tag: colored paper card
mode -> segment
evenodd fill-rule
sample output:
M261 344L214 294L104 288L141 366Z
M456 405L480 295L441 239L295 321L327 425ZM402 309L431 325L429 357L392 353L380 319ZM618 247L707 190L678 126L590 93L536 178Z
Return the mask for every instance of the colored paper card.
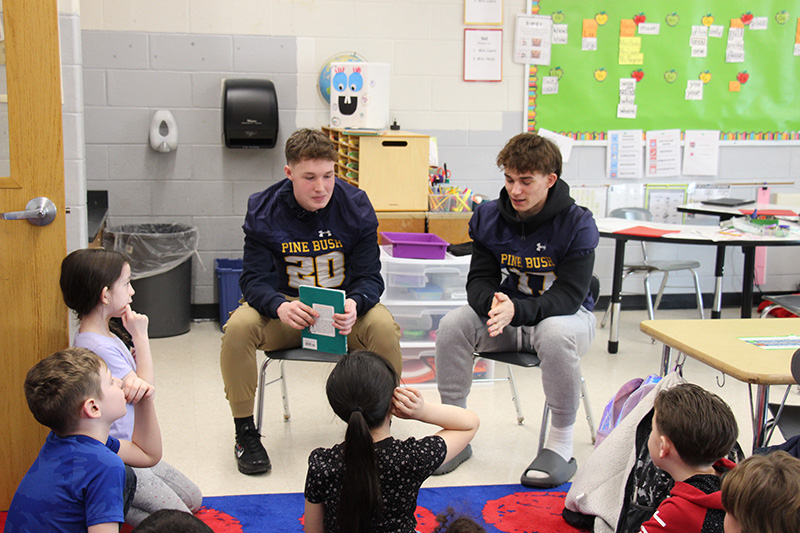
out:
M742 18L735 18L730 20L730 27L733 28L744 28L744 24L741 19Z
M729 81L729 92L740 92L741 87L741 83L738 81Z
M648 226L635 226L615 231L612 233L627 235L649 237L660 237L672 233L679 233L681 230L670 230L647 227Z
M636 26L635 22L631 19L622 19L620 22L620 37L634 37L636 33Z
M300 301L310 306L321 315L316 318L315 324L302 330L302 348L337 354L347 354L347 336L340 334L333 324L333 313L344 314L345 292L340 290L306 285L300 285L299 290Z
M800 44L800 17L798 17L796 28L796 30L795 43Z
M582 27L582 37L587 38L597 38L598 22L594 19L584 19Z
M619 44L619 64L624 65L639 65L643 64L643 55L641 52L641 37L620 37Z
M773 216L798 216L798 214L791 210L787 209L758 209L757 212L758 215ZM752 215L756 210L754 209L738 209L744 215Z

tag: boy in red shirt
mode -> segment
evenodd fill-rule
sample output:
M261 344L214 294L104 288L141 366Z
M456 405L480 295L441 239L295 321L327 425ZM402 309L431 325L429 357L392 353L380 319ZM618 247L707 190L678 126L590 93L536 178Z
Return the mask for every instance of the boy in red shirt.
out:
M698 386L686 383L661 391L655 401L652 428L648 443L648 447L653 463L674 478L675 484L668 498L663 501L651 518L641 526L641 533L667 532L684 533L699 533L709 531L722 531L725 514L721 500L721 474L732 468L736 465L725 458L733 447L738 436L738 427L732 411L722 399Z

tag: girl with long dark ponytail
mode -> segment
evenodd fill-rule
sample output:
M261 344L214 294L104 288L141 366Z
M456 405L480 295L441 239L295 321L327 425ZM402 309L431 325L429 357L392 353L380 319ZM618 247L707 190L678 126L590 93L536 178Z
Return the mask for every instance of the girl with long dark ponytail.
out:
M326 387L329 402L337 416L347 423L344 442L328 449L319 448L311 452L305 490L306 502L305 527L308 532L359 533L384 531L413 532L416 526L414 515L417 494L421 484L438 466L464 449L476 432L479 424L477 416L472 412L453 406L426 403L418 390L399 386L399 377L388 362L373 352L355 351L341 359L329 376ZM436 434L418 440L412 437L404 441L393 439L390 433L391 416L413 419L438 425L444 428Z

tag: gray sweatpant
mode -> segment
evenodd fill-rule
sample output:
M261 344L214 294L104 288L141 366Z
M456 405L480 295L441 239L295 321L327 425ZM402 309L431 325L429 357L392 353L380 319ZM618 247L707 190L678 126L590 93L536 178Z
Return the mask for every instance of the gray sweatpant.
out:
M506 327L501 335L494 337L489 336L485 318L479 317L469 305L450 311L440 322L436 338L436 369L439 391L442 403L466 407L466 400L472 384L473 352L534 351L540 357L544 394L551 409L552 427L565 427L574 424L580 400L580 357L587 352L595 335L595 315L582 307L573 315L556 316L545 319L535 326Z

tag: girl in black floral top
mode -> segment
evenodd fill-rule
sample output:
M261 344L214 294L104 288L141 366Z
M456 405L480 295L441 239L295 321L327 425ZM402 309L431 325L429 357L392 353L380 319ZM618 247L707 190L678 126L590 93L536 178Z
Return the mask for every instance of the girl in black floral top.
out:
M478 417L472 412L455 406L426 403L418 389L398 387L399 377L390 364L373 352L356 351L341 359L329 376L325 389L333 411L348 424L344 442L328 449L319 447L310 454L305 490L305 528L307 532L414 532L416 525L414 514L419 487L435 469L461 452L472 439L479 425ZM395 440L390 434L391 415L438 425L443 429L433 435L418 439Z

